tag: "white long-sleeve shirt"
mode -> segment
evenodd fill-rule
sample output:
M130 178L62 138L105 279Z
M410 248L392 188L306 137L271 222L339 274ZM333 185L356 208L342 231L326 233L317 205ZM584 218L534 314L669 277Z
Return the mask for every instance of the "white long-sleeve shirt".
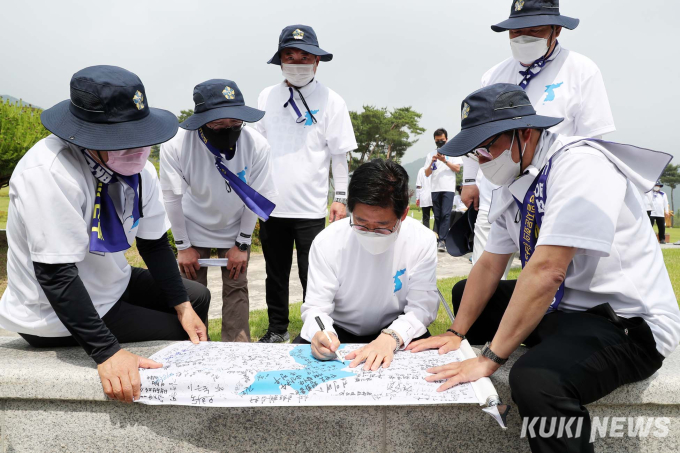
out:
M416 200L420 200L420 207L432 207L432 200L430 178L426 177L424 168L420 168L418 172L416 183Z
M666 212L670 212L670 208L667 196L665 192L661 191L657 192L651 191L652 197L652 207L651 217L664 217Z
M327 330L334 332L333 326L337 325L356 335L376 334L383 328L389 327L397 332L403 340L403 347L426 332L427 327L436 317L439 303L436 284L437 251L435 234L417 221L407 217L401 225L398 238L392 247L383 254L373 255L363 248L349 224L349 217L330 225L313 240L309 256L309 267L306 300L301 309L303 324L301 336L309 342L320 329L315 320L316 315L320 317Z

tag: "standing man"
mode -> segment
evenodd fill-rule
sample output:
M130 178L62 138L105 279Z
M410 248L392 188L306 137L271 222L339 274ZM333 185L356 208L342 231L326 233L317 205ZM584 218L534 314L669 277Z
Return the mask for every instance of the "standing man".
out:
M430 229L430 215L432 207L432 198L430 184L430 178L425 177L425 169L421 168L418 172L416 183L416 206L420 207L422 212L422 221L423 225Z
M266 220L275 206L268 200L276 194L271 174L270 149L265 138L252 128L244 128L245 124L258 121L264 116L264 112L245 105L243 95L235 82L224 79L212 79L197 85L194 90L195 113L180 125L182 129L174 138L161 146L160 162L161 187L178 254L178 262L182 276L207 286L207 267L199 267L198 258L210 258L211 249L216 247L218 257L227 259L227 266L222 268L222 341L250 342L247 271L252 235L258 216Z
M34 145L19 162L11 177L7 230L9 247L7 259L8 285L0 300L0 327L17 332L33 347L81 346L96 363L104 391L110 398L130 402L140 396L139 368L158 368L163 365L123 350L120 343L159 340L208 341L206 326L211 293L202 285L181 278L166 233L169 227L162 201L156 169L147 161L151 146L171 139L177 133L177 119L171 112L150 108L143 83L135 74L116 66L92 66L77 72L70 81L70 98L41 113L42 124L53 134ZM124 255L134 241L148 269L131 268Z
M659 243L665 244L665 216L670 213L670 208L667 196L661 189L664 185L658 180L651 193L652 209L649 215L652 226L656 223L658 230L658 235Z
M447 131L441 127L434 132L434 138L437 150L430 153L426 156L424 170L425 176L430 179L433 208L435 220L435 232L438 236L438 249L441 253L446 251L445 244L445 237L449 230L450 226L450 221L456 187L456 174L460 171L462 164L462 158L447 157L437 151L445 145L448 139Z
M347 153L357 148L354 132L346 104L339 95L317 81L315 77L319 63L331 61L333 55L321 49L313 28L303 25L292 25L283 29L279 38L278 49L268 63L280 66L285 81L262 90L258 100L258 108L266 112L264 119L256 124L256 129L266 137L271 147L273 179L279 195L275 198L276 208L267 222L261 222L260 234L266 265L266 296L270 326L259 342L268 343L281 343L289 340L289 283L293 250L297 252L299 276L303 289L303 301L306 293L309 249L314 238L324 229L326 214L330 223L345 217L348 176ZM328 212L329 171L331 165L335 187L335 196Z
M457 316L447 333L410 344L412 352L435 347L442 353L457 349L466 336L472 344L486 344L479 357L430 369L429 382L445 380L439 391L493 374L522 343L530 349L516 361L509 373L510 393L526 423L536 424L538 420L572 420L581 433L569 437L559 430L528 436L532 452L592 452L591 420L586 406L625 384L646 379L658 370L680 341L680 312L663 257L644 212L641 193L649 190L673 156L668 154L612 142L559 135L546 131L563 119L537 115L525 92L515 84L494 84L470 94L460 106L469 113L461 122L461 132L441 151L449 156L475 155L484 174L502 184L494 194L489 217L495 219L486 249L466 280L455 284L451 297ZM517 281L501 281L505 265L512 254L519 251L523 269Z
M517 84L525 90L538 114L564 118L563 122L552 128L552 132L566 135L598 138L616 130L601 72L595 63L587 57L562 47L558 41L563 27L573 30L578 26L580 20L560 15L559 0L512 0L510 18L490 28L496 32L508 32L512 56L488 70L482 78L482 87L497 83L508 83ZM489 178L481 174L478 163L465 158L462 199L467 206L473 205L479 211L475 227L475 239L473 255L473 264L481 257L491 229L488 216L492 191L499 187L493 175ZM461 115L463 119L470 113L464 108Z

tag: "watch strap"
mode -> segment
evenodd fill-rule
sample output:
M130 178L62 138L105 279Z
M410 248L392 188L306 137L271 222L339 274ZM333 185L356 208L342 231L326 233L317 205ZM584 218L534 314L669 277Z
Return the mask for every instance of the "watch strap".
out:
M482 350L481 355L487 358L500 365L504 365L508 360L507 358L503 359L496 355L490 348L490 342L487 342Z
M389 335L393 337L396 343L396 346L393 352L395 353L398 351L401 346L401 341L399 336L394 330L390 329L384 329L380 332L383 334Z

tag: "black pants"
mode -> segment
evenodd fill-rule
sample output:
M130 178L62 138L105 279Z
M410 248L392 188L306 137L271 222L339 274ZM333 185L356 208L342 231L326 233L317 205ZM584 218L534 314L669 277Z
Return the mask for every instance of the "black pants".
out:
M430 229L430 219L431 207L423 207L421 208L422 212L422 221L423 225Z
M665 217L652 217L650 214L650 218L652 227L654 227L655 221L658 229L658 237L660 242L663 241L665 242Z
M178 341L188 340L188 335L181 326L175 309L167 305L159 286L155 281L148 270L133 267L129 284L119 301L101 318L120 344L125 343L161 340ZM195 311L207 326L207 321L210 302L210 292L205 286L191 280L183 279L191 303ZM31 346L46 348L69 346L79 346L73 336L59 337L42 337L25 334L20 334Z
M325 227L325 218L317 219L299 219L270 217L268 221L260 223L260 236L266 267L266 301L268 309L269 325L269 330L281 334L287 331L289 323L289 281L292 264L292 257L294 245L297 252L297 259L300 281L303 288L303 302L306 293L308 266L308 256L312 241Z
M569 313L558 311L546 314L524 343L531 348L511 368L509 378L512 398L517 404L521 417L529 417L529 425L534 417L549 417L545 422L545 432L550 430L551 417L558 417L575 418L570 430L573 434L579 419L583 420L581 436L568 438L565 434L557 438L558 428L554 430L554 436L546 439L538 436L541 419L535 425L536 438L527 433L532 452L594 452L594 447L590 442L591 422L585 405L600 399L622 385L647 378L661 367L664 357L657 352L655 340L647 323L641 318L622 318L615 315L607 303L585 312ZM517 281L501 281L495 293L482 313L467 333L470 344L483 344L494 337ZM460 281L452 290L454 310L458 311L466 281Z
M443 241L450 228L450 220L453 207L454 192L432 192L432 201L436 227L435 231L439 237L439 241Z
M341 343L352 344L368 344L377 338L381 333L382 329L370 335L360 336L354 334L334 324L334 328ZM292 342L294 344L309 344L311 343L298 335ZM416 341L422 339L428 338L432 335L427 330L423 335L411 341Z

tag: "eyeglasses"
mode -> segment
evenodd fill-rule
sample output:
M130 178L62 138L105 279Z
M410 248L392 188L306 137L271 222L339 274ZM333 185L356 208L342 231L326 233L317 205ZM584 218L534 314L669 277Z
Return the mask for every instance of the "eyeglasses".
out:
M350 215L350 226L354 229L358 231L365 232L372 232L381 235L390 235L396 230L400 223L400 219L398 219L393 228L389 229L390 228L379 228L371 229L363 225L353 223L353 217L354 216Z
M504 134L500 133L493 138L487 145L478 147L467 154L469 158L479 161L480 156L490 161L494 159L490 152L490 147L494 145L497 140Z
M210 127L210 123L209 122L206 126L211 129L216 130L225 129L229 129L233 131L239 131L243 129L245 127L246 123L242 121L238 120L239 121L235 124L231 126L214 128Z

